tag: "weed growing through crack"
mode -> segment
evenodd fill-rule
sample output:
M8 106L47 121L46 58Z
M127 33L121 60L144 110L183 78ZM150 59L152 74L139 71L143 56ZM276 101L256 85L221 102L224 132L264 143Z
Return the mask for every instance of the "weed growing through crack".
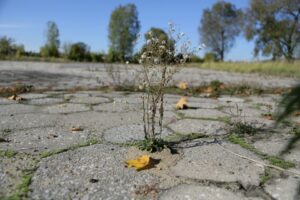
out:
M165 88L173 76L186 61L189 57L191 51L190 47L191 43L186 38L184 33L177 33L173 24L169 22L169 29L168 34L163 31L159 31L152 29L148 32L145 35L146 42L142 49L141 57L139 61L143 67L143 72L142 83L140 87L144 92L142 96L144 130L145 140L137 146L142 149L153 151L161 150L164 146L161 137L163 127L164 109L164 98Z

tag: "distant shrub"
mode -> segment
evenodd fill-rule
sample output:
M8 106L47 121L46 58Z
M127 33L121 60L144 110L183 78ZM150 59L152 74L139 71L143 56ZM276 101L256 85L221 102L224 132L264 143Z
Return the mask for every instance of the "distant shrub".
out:
M195 63L203 63L204 61L204 59L199 57L200 56L195 55L191 55L188 61L188 62Z
M78 42L73 44L70 46L70 51L68 57L68 59L76 61L91 61L92 59L91 55L90 54L88 45L82 42Z
M209 52L205 54L204 57L204 62L213 62L217 61L217 55L215 53Z

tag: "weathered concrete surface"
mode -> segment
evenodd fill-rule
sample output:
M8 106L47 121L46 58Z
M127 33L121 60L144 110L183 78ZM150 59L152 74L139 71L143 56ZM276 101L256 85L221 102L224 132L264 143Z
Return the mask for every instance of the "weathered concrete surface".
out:
M229 114L222 112L218 110L212 109L188 109L186 110L178 111L178 112L183 114L185 117L196 118L204 118L217 119L229 117Z
M185 185L180 185L172 188L163 193L162 194L159 199L164 200L260 200L260 198L248 198L243 195L243 194L235 192L232 192L222 188L219 188L215 186L208 186L189 185L183 184Z
M0 119L0 130L8 129L12 130L16 130L32 128L43 127L55 126L60 120L60 116L58 115L40 114L33 113L29 114L19 114L10 116L1 116Z
M0 160L0 186L1 184L0 191L0 199L3 199L8 198L9 194L11 194L15 192L17 188L16 188L22 181L23 171L32 169L34 166L34 159L30 156L23 154L15 156L13 158L1 157Z
M122 143L131 142L144 139L144 129L143 124L132 124L130 125L126 125L112 128L105 131L104 135L104 139L107 141L115 143ZM173 133L169 130L164 128L161 135L162 137L163 138ZM160 131L159 130L159 127L156 127L156 132Z
M285 179L280 179L272 180L274 181L270 184L266 185L265 189L274 199L279 200L286 200L291 199L291 200L295 199L295 200L300 198L300 190L299 192L300 184L300 178L293 177L289 177Z
M263 184L262 179L266 172L263 167L233 154L235 153L262 162L256 155L236 145L225 142L229 128L226 122L244 121L265 129L252 137L245 135L246 141L261 151L271 155L277 155L291 137L286 130L300 123L299 117L295 116L290 119L291 125L280 126L275 130L281 134L272 133L272 125L274 121L265 118L261 115L274 112L280 100L281 95L267 95L243 97L231 96L222 96L218 99L206 98L199 96L188 97L189 110L175 111L175 105L181 96L172 94L165 95L165 109L163 125L169 127L164 130L163 137L175 131L174 136L185 140L173 147L177 154L171 154L171 150L149 154L159 163L153 168L138 172L132 169L124 168L124 161L147 153L132 147L128 148L117 146L116 142L122 146L125 142L143 138L143 116L141 93L131 92L114 92L109 90L117 83L124 85L138 85L138 75L133 71L140 66L113 65L116 75L120 74L120 80L113 80L106 72L108 65L98 64L60 63L0 62L0 87L12 86L18 83L33 85L37 89L45 91L20 95L28 100L17 102L0 97L0 199L18 191L23 172L35 175L30 186L29 199L154 199L158 198L165 199L244 199L292 199L299 189L297 176L300 167L298 146L283 157L296 163L296 168L290 169L293 173L281 173L286 176L273 177L274 171L268 172L272 178ZM224 83L237 84L245 83L260 87L288 87L296 83L294 79L219 72L188 68L178 73L169 85L177 85L180 80L188 80L190 86L198 86L218 79ZM207 135L209 139L193 139L193 135L182 135L178 134L202 133ZM87 147L82 147L91 139L103 143ZM238 105L245 117L237 116L233 111ZM107 91L97 91L98 86L110 86ZM40 153L52 152L48 157L41 160ZM69 131L73 127L81 127L82 131ZM12 155L5 154L8 149ZM61 153L61 148L68 152ZM219 145L218 140L226 149ZM16 156L11 150L17 151ZM202 120L197 118L205 118L209 120Z
M264 168L254 163L247 160L241 158L226 151L218 144L210 144L212 145L207 145L184 149L184 158L175 166L170 168L175 175L193 179L206 180L221 182L239 182L246 188L251 185L259 186L260 180L260 175L264 173ZM222 146L229 150L242 155L262 162L261 159L256 156L252 153L241 148L240 146L227 143L223 143Z
M83 87L92 88L101 85L110 85L116 81L109 77L105 69L110 65L102 64L94 64L90 63L86 64L74 63L52 63L30 62L12 62L0 61L0 85L8 86L21 82L25 84L32 85L37 88L41 88L64 89L76 87ZM255 74L243 74L209 70L194 68L185 68L175 75L171 84L176 85L182 80L189 80L189 85L193 86L206 84L212 82L210 81L218 80L227 84L247 84L259 87L289 87L297 83L297 79L268 76L264 76ZM115 73L120 75L120 80L117 80L117 83L138 84L138 74L135 73L141 67L139 66L113 65Z
M89 138L90 132L86 130L80 131L72 132L68 129L65 128L48 127L44 128L37 128L15 131L4 138L9 142L4 142L0 143L0 150L11 149L15 151L28 153L33 154L38 154L42 152L49 151L54 151L59 149L63 149L72 146L86 142Z
M261 151L270 155L276 155L274 156L280 155L281 152L287 148L287 146L293 137L292 135L276 134L273 135L265 139L259 140L254 143L255 148L259 149ZM300 141L299 141L294 144L294 148L290 150L281 156L285 159L298 163L300 163Z
M60 154L42 160L33 178L30 188L32 192L29 194L30 199L86 199L131 199L135 197L136 190L136 186L151 184L156 183L156 178L145 171L137 172L133 169L124 168L124 156L126 153L126 149L111 145L99 144Z
M222 135L227 133L226 126L226 124L222 122L217 121L192 119L182 119L184 120L179 120L178 122L167 125L175 132L183 134L198 133L209 135Z
M65 104L52 105L44 107L43 110L45 112L57 114L58 113L72 113L76 112L89 111L90 109L87 105L81 104L63 103Z

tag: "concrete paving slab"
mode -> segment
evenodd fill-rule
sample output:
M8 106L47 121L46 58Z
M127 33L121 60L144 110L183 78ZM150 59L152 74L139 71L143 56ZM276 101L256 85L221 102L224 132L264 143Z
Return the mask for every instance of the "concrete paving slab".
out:
M38 114L30 113L32 114L21 114L10 116L1 116L0 121L0 129L2 130L7 129L12 130L16 130L41 127L55 126L60 120L60 116L58 115Z
M56 104L60 104L64 102L64 99L60 98L42 98L40 99L33 99L26 102L27 104L34 105L47 105Z
M10 99L0 97L0 105L13 104L18 104L18 102L17 101L9 100Z
M205 120L191 119L184 119L168 125L174 132L177 132L183 134L199 133L209 135L222 135L227 133L226 128L226 124L222 122L216 121Z
M289 177L285 179L277 179L272 181L272 183L266 185L265 187L265 191L271 195L274 199L279 200L287 200L289 199L294 200L299 199L300 195L299 191L300 185L300 180L299 178L290 176L291 177Z
M41 109L38 107L32 105L16 104L12 104L8 105L1 105L0 108L0 116L3 115L10 115L19 114L30 113L34 113L41 112Z
M33 154L38 154L42 152L52 151L65 148L86 142L90 136L90 132L86 130L73 132L65 128L50 127L46 128L36 128L24 130L15 131L4 138L10 142L4 142L0 143L0 150L4 150L11 149L15 151L28 153Z
M99 137L100 138L105 130L109 129L113 127L119 126L127 124L138 123L142 123L141 113L137 112L129 111L125 113L114 113L100 112L90 111L88 112L77 113L73 113L66 115L62 116L62 117L58 125L64 127L69 128L73 126L80 126L84 128L84 130L88 130L92 132L92 134Z
M37 171L35 173L30 186L30 191L29 198L34 200L37 199L65 199L69 198L74 199L110 199L114 200L121 199L135 199L137 187L158 182L154 176L149 174L146 170L138 172L133 169L125 168L124 165L126 150L127 149L112 145L99 144L62 153L42 160Z
M70 102L73 103L91 104L97 104L110 102L111 100L107 98L103 97L94 97L91 96L87 97L76 97L71 99Z
M91 110L90 109L90 107L86 105L82 104L67 103L63 103L63 104L52 105L44 107L43 110L44 112L53 113L51 114L56 114L61 113L59 114L71 113L87 111Z
M29 99L36 99L48 97L48 94L34 93L27 93L23 94L18 95L22 97L22 98Z
M159 199L162 200L260 200L260 198L248 198L246 197L242 194L238 192L234 192L221 188L219 188L215 186L209 186L191 185L183 184L172 188L161 194Z
M194 179L206 180L222 182L239 182L246 188L252 185L258 186L260 182L260 175L264 173L264 167L245 159L243 159L226 151L218 144L212 144L208 145L200 146L186 149L183 150L184 155L183 159L178 162L176 166L170 168L175 175ZM222 143L222 146L236 153L250 158L258 161L263 162L261 159L252 153L240 147L240 146L228 143Z
M141 140L145 139L144 138L144 131L143 124L132 124L130 125L125 125L106 130L104 133L104 137L103 138L107 141L114 143L120 143L131 142ZM164 128L161 135L162 139L163 138L173 133L169 130ZM156 127L156 130L159 131L159 127Z
M141 105L132 104L126 103L114 102L112 103L107 103L94 106L93 105L93 110L103 112L121 112L136 111L140 110L141 112Z
M188 109L186 110L182 110L177 112L184 114L184 117L199 118L206 118L217 119L227 117L231 116L230 115L226 113L222 112L218 110L212 109Z
M261 151L270 155L278 156L287 146L292 137L291 135L275 134L273 134L273 135L265 139L264 139L257 141L253 144L255 148L259 149ZM293 162L300 163L300 141L298 141L290 151L283 155L283 158L289 160Z
M34 165L34 161L32 157L28 155L24 154L20 154L22 155L17 155L11 158L5 157L1 157L0 160L0 186L1 184L0 191L0 199L8 199L8 197L14 193L17 189L17 185L21 183L22 181L23 171L33 169Z

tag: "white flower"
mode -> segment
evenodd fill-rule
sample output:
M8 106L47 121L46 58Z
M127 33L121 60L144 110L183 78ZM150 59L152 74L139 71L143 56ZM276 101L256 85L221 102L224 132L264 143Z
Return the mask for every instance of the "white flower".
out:
M162 40L161 44L164 44L162 45L166 44L166 41L165 40Z
M129 63L129 61L126 61L127 66Z
M148 46L151 42L151 41L149 38L146 42Z
M206 46L203 42L201 46L204 48L206 48Z

